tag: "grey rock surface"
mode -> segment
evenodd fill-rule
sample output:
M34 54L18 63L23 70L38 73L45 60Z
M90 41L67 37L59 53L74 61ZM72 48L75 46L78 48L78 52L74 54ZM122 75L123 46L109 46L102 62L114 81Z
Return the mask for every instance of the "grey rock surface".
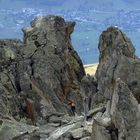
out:
M29 135L35 131L39 129L39 128L34 126L28 125L27 125L24 123L20 123L15 121L5 120L1 120L1 124L2 123L0 127L0 140L15 140L19 138L23 135L29 134L27 135Z
M58 16L44 16L35 18L31 23L31 27L25 28L23 29L24 35L24 41L13 39L0 40L0 140L72 140L76 139L83 140L127 140L140 140L140 59L135 54L135 50L129 38L117 28L113 27L109 28L100 35L99 46L100 55L98 68L95 76L85 75L83 64L77 53L72 46L71 41L71 34L74 30L75 22L67 22L62 18Z
M63 18L56 16L50 16L46 17L39 17L32 21L30 28L24 29L25 36L24 37L24 42L26 47L23 50L23 55L25 59L30 59L31 79L33 87L36 82L40 86L44 96L46 96L51 102L54 108L59 112L70 113L70 109L68 105L69 101L74 100L76 107L76 113L80 113L82 109L80 102L83 102L79 92L79 86L78 84L82 78L85 74L85 72L81 61L78 55L74 49L71 44L71 40L70 35L74 29L75 23L73 22L65 22Z
M119 140L123 139L132 140L140 139L140 112L138 106L139 105L137 101L134 97L132 93L129 89L127 85L119 79L117 79L115 86L113 95L112 100L110 115L111 115L112 122L114 125L116 129L117 127L118 133L118 138Z
M100 93L104 95L105 98L110 99L112 95L114 83L117 78L121 78L126 84L128 84L134 95L138 101L139 103L140 101L140 60L135 54L135 50L130 39L120 30L119 29L114 27L111 27L109 28L101 34L99 41L99 48L100 54L99 59L99 63L96 74L97 81L98 85L98 89Z
M74 49L71 43L71 34L74 30L75 22L67 22L62 18L58 16L43 16L37 18L31 22L31 27L25 28L23 30L24 34L24 38L23 42L19 40L10 39L0 40L0 119L3 121L0 125L0 139L4 140L25 140L23 139L32 140L40 140L40 139L44 140L48 139L52 140L57 139L71 139L72 137L70 130L81 128L85 117L74 116L70 116L73 114L71 107L71 103L73 102L75 106L75 114L78 115L83 112L83 98L82 94L80 90L82 78L85 76L85 71L82 62L77 53ZM38 125L36 127L31 125ZM2 123L6 121L7 123Z
M91 139L96 140L100 139L101 140L122 140L126 139L129 140L140 139L140 114L139 110L140 96L140 60L135 54L135 50L129 38L119 29L114 27L110 27L105 31L101 35L99 41L99 52L100 50L99 64L95 76L97 78L98 90L97 94L101 102L107 103L106 107L106 111L103 113L98 113L94 118L92 135Z
M98 125L94 120L93 124L92 133L91 140L100 140L98 139L103 140L111 140L111 138L110 134L108 134L105 127Z
M114 84L114 90L111 102L108 102L107 109L104 113L97 113L95 117L94 118L92 131L92 135L91 139L94 140L98 140L99 136L101 140L125 140L123 139L130 140L136 140L140 139L140 116L139 105L136 99L128 87L128 85L121 81L119 77Z
M47 122L48 117L55 112L70 114L72 114L69 104L71 101L75 102L76 113L79 114L83 111L83 100L80 91L80 82L83 77L85 73L82 62L77 53L74 49L71 44L71 40L70 36L74 29L75 22L66 22L63 18L56 16L39 17L32 21L30 27L23 29L24 35L24 43L19 40L0 40L0 100L0 117L10 116L16 119L19 119L23 117L31 119L32 124L34 124L38 121L43 120Z
M85 109L86 108L87 112L92 109L96 101L95 102L95 98L97 90L97 82L95 78L95 77L88 75L87 75L83 77L81 81L81 93L83 94L84 102L85 105L86 103L86 106L84 105Z

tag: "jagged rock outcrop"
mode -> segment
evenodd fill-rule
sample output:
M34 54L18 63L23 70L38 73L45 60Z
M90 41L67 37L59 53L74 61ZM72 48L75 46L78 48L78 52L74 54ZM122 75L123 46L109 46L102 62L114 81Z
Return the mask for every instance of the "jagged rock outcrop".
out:
M30 79L30 83L33 88L39 88L42 92L45 97L49 99L56 111L61 112L66 112L70 113L70 108L68 105L69 102L73 100L76 106L76 112L79 113L81 112L83 107L80 102L82 102L82 98L80 94L79 86L79 82L80 82L85 73L82 63L78 55L72 47L71 42L70 36L73 31L75 24L74 22L65 22L63 18L56 16L50 16L46 17L38 17L31 23L31 27L23 30L25 34L24 40L25 46L23 50L23 55L24 59L30 60L28 64L24 63L25 66L30 66L30 71L23 71L28 74L31 78ZM23 90L25 89L25 85L23 85ZM21 86L22 88L22 83Z
M21 115L23 114L20 112L21 108L20 108L21 103L20 102L19 95L17 87L17 83L16 74L18 74L14 72L16 72L16 68L17 64L16 61L19 56L19 50L23 45L23 43L19 40L0 40L0 118L5 118L15 116L15 117L20 114Z
M114 90L112 100L108 102L109 104L107 111L103 114L97 116L99 117L94 118L93 128L92 137L93 140L98 140L99 136L102 140L139 140L140 138L140 114L139 105L137 101L130 90L127 85L118 78L114 84Z
M117 133L118 139L119 140L124 140L122 139L133 140L139 140L140 138L140 114L139 105L137 101L134 97L132 93L126 84L123 82L118 78L115 84L112 100L110 113L112 122L117 130L118 134Z
M129 85L129 87L132 91L132 92L138 101L139 103L140 101L140 60L135 54L135 50L130 40L122 31L117 28L113 27L111 27L109 28L101 34L99 41L99 52L100 50L99 64L97 70L96 75L98 86L99 93L101 93L108 99L110 99L112 96L113 91L114 87L114 83L117 78L120 77L125 83Z
M82 62L77 53L74 49L71 44L71 40L70 36L74 29L75 22L66 22L63 18L56 16L43 16L37 18L31 22L31 27L23 29L24 35L24 42L17 40L0 40L0 55L1 59L0 64L0 101L0 113L1 117L12 117L19 120L23 117L28 118L35 124L36 122L41 123L40 120L48 122L50 115L56 113L57 114L62 113L71 114L71 108L68 104L72 101L75 103L76 113L80 114L83 109L83 99L80 92L80 82L83 77L85 73Z
M139 76L140 70L140 60L135 54L135 50L129 38L119 29L114 27L110 27L105 31L101 34L99 42L99 48L100 54L99 63L95 77L97 78L98 90L97 95L102 98L102 102L107 101L106 110L104 113L98 113L94 118L93 125L92 140L98 140L99 138L103 140L125 140L123 139L131 140L140 139L140 113L139 109L140 97L140 74Z

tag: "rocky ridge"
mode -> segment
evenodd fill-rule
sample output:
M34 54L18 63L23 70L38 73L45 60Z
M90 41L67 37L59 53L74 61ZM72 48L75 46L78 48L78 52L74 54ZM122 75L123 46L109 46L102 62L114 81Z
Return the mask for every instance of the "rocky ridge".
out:
M124 139L131 140L140 140L140 107L139 109L140 95L139 84L140 80L139 73L138 75L140 69L139 64L140 64L140 60L135 54L135 50L129 38L119 29L114 27L110 27L105 31L101 34L99 41L99 52L100 50L99 64L95 75L97 79L97 84L98 84L97 88L98 90L97 95L100 102L106 102L106 111L103 113L99 113L94 117L93 127L92 140L98 140L100 136L100 140L126 140Z
M86 75L82 62L77 53L72 46L71 41L71 34L74 30L75 22L67 22L62 18L58 16L41 16L43 17L38 17L31 22L31 27L25 28L23 29L24 35L24 41L8 39L0 40L0 122L0 140L22 140L26 139L31 140L78 140L130 140L140 140L140 90L139 86L140 82L140 78L139 74L140 68L140 59L135 54L135 50L129 38L117 28L111 27L102 33L99 40L99 49L100 53L99 64L95 76Z

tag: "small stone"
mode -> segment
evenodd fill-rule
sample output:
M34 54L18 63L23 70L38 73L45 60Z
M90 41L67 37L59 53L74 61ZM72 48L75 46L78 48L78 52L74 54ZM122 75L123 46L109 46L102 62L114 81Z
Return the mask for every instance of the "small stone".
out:
M84 130L84 128L77 128L79 129L72 130L71 133L72 137L76 139L81 138L82 138Z

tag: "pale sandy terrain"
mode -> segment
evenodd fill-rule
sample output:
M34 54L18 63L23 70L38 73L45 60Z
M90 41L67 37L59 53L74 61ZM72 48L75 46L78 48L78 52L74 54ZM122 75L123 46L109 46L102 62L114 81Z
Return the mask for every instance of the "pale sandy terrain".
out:
M98 65L98 63L94 63L96 64L92 64L84 65L84 66L86 73L87 74L91 75L95 75L96 70Z

